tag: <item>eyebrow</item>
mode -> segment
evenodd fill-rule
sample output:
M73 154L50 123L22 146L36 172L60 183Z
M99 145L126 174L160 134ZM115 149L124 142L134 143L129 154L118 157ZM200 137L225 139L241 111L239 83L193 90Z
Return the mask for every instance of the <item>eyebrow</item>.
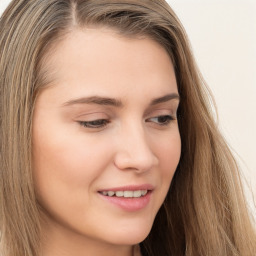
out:
M123 107L123 103L120 100L112 98L96 96L92 96L90 97L84 97L76 99L71 100L64 103L63 106L69 106L77 104L92 104L108 106L119 107L119 108ZM176 93L172 93L152 100L150 104L151 105L155 105L169 101L175 99L179 100L180 98L178 94Z
M158 98L152 100L150 105L155 105L169 101L174 99L179 100L180 100L180 96L176 93L171 93L173 94L169 94L162 97Z
M119 100L112 98L96 96L92 96L90 97L84 97L72 100L69 101L63 104L63 106L68 106L78 104L93 104L102 105L118 107L122 107L123 105L123 103Z

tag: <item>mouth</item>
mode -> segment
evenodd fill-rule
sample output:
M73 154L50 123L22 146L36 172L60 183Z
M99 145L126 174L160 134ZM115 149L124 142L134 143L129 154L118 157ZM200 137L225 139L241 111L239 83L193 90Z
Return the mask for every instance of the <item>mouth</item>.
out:
M111 205L115 205L123 210L130 212L138 211L144 209L150 203L152 196L154 188L152 185L149 185L145 184L147 185L131 186L127 186L115 188L112 188L104 189L98 192L102 199L103 199L107 202L111 203Z
M130 190L126 190L122 191L123 190L117 191L113 191L109 190L111 191L100 191L99 193L105 196L111 197L115 197L132 198L139 198L147 195L150 191L151 190L133 190L135 191Z

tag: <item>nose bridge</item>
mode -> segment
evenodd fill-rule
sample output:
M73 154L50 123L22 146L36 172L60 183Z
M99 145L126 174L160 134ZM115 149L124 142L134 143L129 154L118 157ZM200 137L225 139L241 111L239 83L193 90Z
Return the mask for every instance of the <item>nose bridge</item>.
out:
M149 139L143 126L142 122L137 121L133 120L133 121L126 125L121 128L120 131L118 141L119 139L118 148L116 153L116 157L115 161L118 168L123 169L134 169L141 172L149 170L157 163L157 159L152 150Z

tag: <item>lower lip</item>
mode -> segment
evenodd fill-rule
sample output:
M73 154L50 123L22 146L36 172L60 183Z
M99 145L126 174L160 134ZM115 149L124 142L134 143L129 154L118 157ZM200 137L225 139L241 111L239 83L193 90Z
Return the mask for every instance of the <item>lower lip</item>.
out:
M142 210L144 208L149 204L152 192L153 191L149 191L146 195L138 198L130 198L120 197L112 196L114 197L106 196L100 194L105 200L121 208L126 211L130 211L130 212Z

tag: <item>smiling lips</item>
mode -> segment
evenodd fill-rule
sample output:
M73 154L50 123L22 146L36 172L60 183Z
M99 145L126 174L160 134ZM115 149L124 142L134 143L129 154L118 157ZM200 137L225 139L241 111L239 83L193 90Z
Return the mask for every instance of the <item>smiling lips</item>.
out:
M123 210L128 211L137 211L142 209L146 207L150 201L153 190L153 186L151 185L143 185L139 186L129 186L110 189L106 189L99 192L103 199L117 206Z
M107 191L99 192L103 195L106 196L110 196L110 197L114 196L118 197L133 198L138 198L142 196L145 196L148 192L148 190L136 190L134 191Z

